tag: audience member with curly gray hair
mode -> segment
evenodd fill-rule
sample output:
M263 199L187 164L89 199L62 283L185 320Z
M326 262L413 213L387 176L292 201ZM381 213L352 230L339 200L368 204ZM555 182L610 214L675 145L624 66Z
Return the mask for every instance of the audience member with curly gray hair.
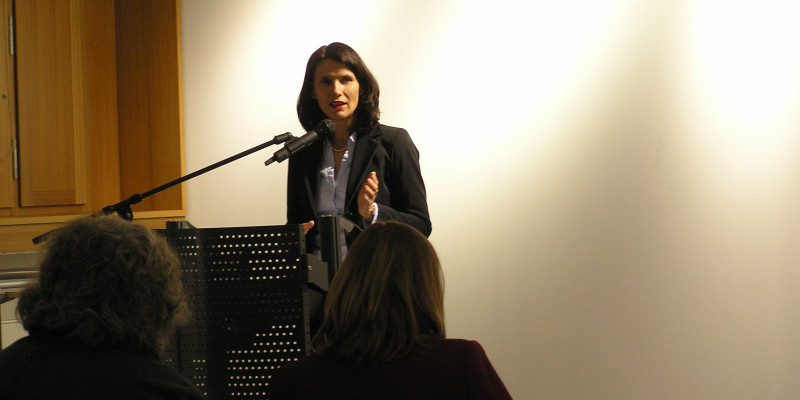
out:
M17 314L29 335L17 341L0 353L0 391L4 400L68 398L95 399L203 399L197 388L177 372L161 362L156 355L163 349L174 330L188 315L186 303L182 290L179 260L166 241L148 228L113 217L86 217L71 222L50 237L37 279L21 292Z

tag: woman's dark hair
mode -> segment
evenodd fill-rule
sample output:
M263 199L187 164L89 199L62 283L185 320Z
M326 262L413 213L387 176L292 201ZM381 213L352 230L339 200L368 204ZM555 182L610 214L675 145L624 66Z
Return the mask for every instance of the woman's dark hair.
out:
M332 282L326 299L323 322L313 342L314 348L340 358L358 360L389 360L425 348L423 341L429 337L445 337L444 314L444 283L440 264L434 248L422 234L411 226L395 221L386 222L378 221L358 236L349 249L345 260Z
M17 311L24 328L32 333L42 331L92 346L116 347L131 346L157 353L163 349L174 328L188 317L186 302L182 291L180 262L165 240L146 227L128 222L116 217L85 217L74 221L54 233L48 241L48 247L41 264L38 278L22 291Z
M306 69L303 84L298 98L297 109L299 120L304 129L311 130L322 120L326 118L319 106L317 100L313 98L314 86L314 76L316 68L322 60L328 59L342 64L354 73L360 88L358 105L355 113L352 131L360 131L372 129L378 124L380 114L379 107L379 86L377 81L356 52L346 44L335 42L318 48L309 58Z

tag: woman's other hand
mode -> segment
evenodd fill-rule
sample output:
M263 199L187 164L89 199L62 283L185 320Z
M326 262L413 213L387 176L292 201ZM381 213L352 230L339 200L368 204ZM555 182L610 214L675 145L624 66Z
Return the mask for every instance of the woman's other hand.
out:
M366 219L373 219L374 206L373 205L377 196L379 183L376 172L372 171L360 191L358 197L358 209L361 216Z

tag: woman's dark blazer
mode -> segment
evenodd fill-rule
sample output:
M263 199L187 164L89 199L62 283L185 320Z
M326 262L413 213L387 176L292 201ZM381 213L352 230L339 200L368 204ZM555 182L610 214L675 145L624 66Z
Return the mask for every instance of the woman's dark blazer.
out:
M413 226L427 237L431 234L432 227L428 211L425 187L419 164L419 153L405 129L380 125L365 134L359 133L356 143L347 184L345 206L345 217L363 229L369 223L359 215L357 195L371 172L376 171L379 184L379 189L376 201L379 210L378 220L396 220ZM298 224L318 220L317 188L319 171L322 160L322 143L319 141L292 156L289 161L287 189L287 223ZM315 236L319 233L316 226L308 232L306 241L308 251L312 253L316 246ZM359 229L354 229L347 242L350 243Z

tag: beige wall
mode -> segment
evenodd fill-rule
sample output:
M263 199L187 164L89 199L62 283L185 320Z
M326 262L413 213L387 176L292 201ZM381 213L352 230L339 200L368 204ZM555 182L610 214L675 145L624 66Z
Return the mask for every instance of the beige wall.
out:
M20 338L27 335L27 333L22 327L21 323L16 319L15 314L16 307L18 300L12 300L0 305L0 337L2 340L0 343L0 348L4 348Z
M322 44L342 40L358 50L381 83L382 122L407 128L420 150L434 230L431 238L445 266L448 335L480 340L515 399L781 399L800 398L800 292L795 288L800 277L800 86L799 7L791 1L437 1L417 0L341 2L183 0L183 63L187 171L193 171L289 131L301 135L294 108L307 56ZM272 152L266 150L188 182L188 219L198 227L284 224L286 163L263 167Z
M28 281L28 279L17 275L20 271L33 271L37 269L41 254L38 252L26 252L22 253L4 253L0 254L0 292L14 292L18 293ZM14 299L1 304L0 307L0 348L4 348L23 336L28 335L22 327L16 317L16 308L18 300Z

